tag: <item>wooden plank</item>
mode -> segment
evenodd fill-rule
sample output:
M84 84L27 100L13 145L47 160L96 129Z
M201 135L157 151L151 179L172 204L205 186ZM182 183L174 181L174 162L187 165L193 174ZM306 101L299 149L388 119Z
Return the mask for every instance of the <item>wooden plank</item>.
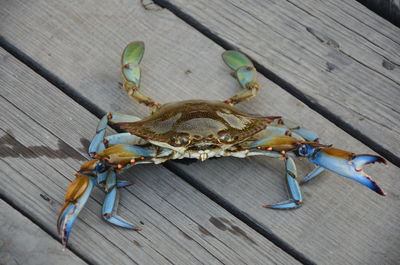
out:
M400 150L400 142L395 140L400 138L400 65L400 29L372 12L354 0L338 0L323 1L309 0L298 3L291 1L265 1L239 0L225 1L213 0L201 1L179 0L155 1L171 3L184 13L190 16L210 32L230 45L241 49L265 68L264 72L295 93L299 94L310 103L324 113L330 113L331 117L358 136L371 143L378 149L390 156L400 166L400 156L396 150Z
M159 101L166 102L192 98L225 99L232 95L237 86L236 81L230 77L220 58L223 49L174 17L166 10L144 12L138 3L122 2L118 5L110 5L85 1L80 7L64 2L62 8L56 3L38 1L34 3L18 1L18 8L6 7L9 28L4 30L8 41L66 84L65 86L105 111L119 111L144 117L148 110L136 103L132 103L118 87L119 77L119 55L123 46L134 38L146 41L147 51L143 61L143 78L142 89ZM399 184L398 180L399 169L392 165L371 168L368 172L375 176L389 195L385 198L379 197L360 185L328 173L303 188L305 196L305 205L297 211L278 212L261 208L261 204L281 200L286 197L284 186L282 163L264 158L232 159L227 158L207 161L190 165L172 164L228 204L266 231L273 234L318 263L327 264L332 260L338 263L390 264L399 259L399 212ZM267 79L259 77L262 88L258 97L239 106L241 110L268 115L282 115L298 121L306 127L318 132L324 141L333 143L337 147L358 152L372 152L370 150ZM307 174L312 166L298 162L299 173ZM134 27L126 21L136 21ZM42 25L60 25L57 28ZM18 16L18 12L23 12L25 16Z
M69 250L63 251L57 241L52 238L45 232L20 213L5 202L0 199L0 256L0 263L4 265L21 264L37 265L50 264L58 265L59 264L87 264Z
M144 229L140 232L131 231L112 226L102 220L99 208L105 194L96 188L75 226L69 245L71 249L91 263L98 264L272 264L280 263L287 264L298 263L293 258L182 180L161 166L136 166L123 175L129 179L137 175L137 184L121 191L121 200L119 214L126 219L142 225ZM86 159L85 155L88 142L98 121L93 115L6 52L1 49L0 108L0 137L1 141L0 160L0 193L42 226L55 235L57 213L60 209L67 186L73 178L73 174ZM228 220L224 229L215 225L214 219Z

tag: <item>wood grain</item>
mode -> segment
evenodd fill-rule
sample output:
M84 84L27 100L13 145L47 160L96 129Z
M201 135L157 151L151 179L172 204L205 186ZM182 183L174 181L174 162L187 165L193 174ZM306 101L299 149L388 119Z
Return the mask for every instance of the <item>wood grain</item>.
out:
M400 164L400 142L395 139L400 139L400 41L400 29L383 19L354 0L335 0L323 1L309 0L298 3L294 1L211 0L201 1L179 0L157 1L171 3L182 12L191 17L204 27L212 34L223 40L231 46L236 47L245 52L266 69L265 74L295 93L303 97L307 102L326 114L359 137L369 142Z
M6 39L15 49L29 57L27 60L41 66L42 74L50 77L55 76L65 84L62 88L77 95L104 111L119 111L143 117L148 114L147 109L129 99L119 87L119 56L124 46L132 40L143 40L146 44L146 53L142 63L143 67L142 90L158 101L165 102L194 98L205 99L226 99L238 90L238 85L220 59L223 49L189 26L183 23L166 10L144 12L138 2L121 1L114 5L90 1L80 2L79 6L65 2L61 4L43 1L17 1L15 5L9 4L3 9L8 22L3 31ZM305 196L305 205L298 210L280 212L263 209L261 205L286 198L283 176L283 163L266 158L236 159L225 158L186 165L170 163L190 180L196 182L235 211L243 215L268 233L273 234L312 260L322 264L329 264L334 259L336 263L355 264L390 264L399 260L400 229L398 225L400 218L399 169L392 165L367 168L389 195L383 198L356 183L327 173L302 188ZM267 79L259 77L262 87L257 98L238 106L241 110L266 115L284 115L319 133L323 141L332 143L337 147L359 153L372 151L365 146L310 109L301 102ZM302 176L312 168L309 164L298 162L298 169ZM385 33L393 30L382 26L378 37L383 38ZM203 10L219 9L217 4ZM282 58L275 58L274 63L279 65ZM377 21L362 20L369 25ZM355 97L368 96L360 92ZM318 55L321 50L314 50ZM336 82L344 82L339 78Z
M64 251L60 248L60 244L19 212L2 200L0 199L0 256L0 263L4 265L25 264L34 265L55 264L53 265L82 264L87 264L69 250Z
M141 233L114 227L103 220L100 215L100 208L104 195L99 189L95 189L73 230L69 247L89 262L95 264L272 264L280 263L287 264L298 263L294 259L182 180L161 166L139 166L127 172L124 177L131 180L135 177L136 184L126 189L121 189L121 201L118 215L143 227ZM0 193L38 223L56 236L56 218L64 198L65 190L73 178L73 174L86 159L85 155L88 141L92 136L98 119L45 80L3 50L0 50L1 65L0 120L0 181ZM225 229L215 224L215 220L226 220Z

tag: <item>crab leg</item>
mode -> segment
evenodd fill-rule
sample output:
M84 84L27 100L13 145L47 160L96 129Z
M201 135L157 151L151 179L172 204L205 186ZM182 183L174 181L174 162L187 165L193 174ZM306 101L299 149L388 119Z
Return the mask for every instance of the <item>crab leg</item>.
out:
M97 158L101 160L104 159L108 165L115 165L108 170L106 183L104 187L106 194L102 209L102 214L105 220L115 225L130 229L141 230L140 228L124 220L115 214L119 199L117 187L123 187L132 184L132 182L123 181L118 183L116 170L122 170L138 163L146 163L148 159L152 159L155 155L155 151L136 146L123 144L118 144L105 149L102 153L97 155Z
M298 182L297 183L296 177L297 179L297 172L295 164L292 158L290 157L286 157L285 160L286 173L286 177L288 188L290 199L286 201L280 202L276 204L268 205L264 205L263 208L282 209L286 209L297 208L301 205L302 201L302 197Z
M300 207L302 202L302 197L299 185L296 179L297 177L297 170L294 162L292 158L287 154L289 153L296 149L297 144L299 140L293 137L288 136L284 135L274 135L269 137L260 139L253 142L249 144L248 148L250 148L248 155L264 155L275 158L282 158L285 160L286 178L289 194L289 200L288 200L271 205L264 205L264 208L283 209L288 209Z
M234 75L238 81L242 88L242 90L224 102L233 105L249 99L253 97L258 93L259 85L256 81L256 74L257 72L252 62L243 54L237 51L230 50L226 51L222 54L222 57L227 66L234 70Z
M141 119L134 116L118 113L108 113L101 119L98 125L96 130L96 134L93 139L89 147L88 152L93 159L97 153L101 153L107 147L119 144L124 144L131 145L144 144L147 142L141 138L136 136L129 133L122 133L111 135L104 137L106 128L108 123L125 121L126 122L131 122L136 121ZM105 184L108 173L106 169L107 169L104 163L98 162L96 166L97 180L97 184L101 186ZM122 182L118 185L122 186Z
M140 78L141 74L139 65L143 57L145 48L144 47L144 43L140 41L136 41L127 45L123 52L122 56L121 61L122 68L121 69L124 80L125 80L123 86L126 91L128 96L149 107L154 111L156 109L161 105L158 103L151 98L145 95L139 91L140 85Z
M88 149L88 153L93 159L97 153L99 153L106 148L107 143L111 145L120 143L129 144L136 144L140 138L136 136L126 133L118 134L105 137L105 133L108 123L123 122L132 122L140 120L140 118L134 116L118 113L108 113L102 117L96 129L96 135L94 136Z
M140 228L124 220L120 217L115 214L118 204L119 200L118 189L117 190L118 184L116 178L116 172L111 168L108 172L105 188L106 194L102 208L102 214L105 220L115 225L130 229L141 230Z
M314 170L309 173L300 183L301 184L303 184L309 181L321 173L326 169L320 166L317 166Z
M318 136L315 132L302 128L296 123L288 119L284 118L278 118L274 120L272 124L281 125L283 125L291 131L299 135L305 139L305 140L313 142L318 142L319 138Z

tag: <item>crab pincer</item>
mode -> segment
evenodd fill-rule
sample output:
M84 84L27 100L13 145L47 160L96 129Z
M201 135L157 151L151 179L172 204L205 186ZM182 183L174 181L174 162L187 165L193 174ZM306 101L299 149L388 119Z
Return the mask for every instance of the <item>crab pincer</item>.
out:
M316 152L311 156L309 157L309 161L325 169L327 169L337 174L347 178L353 179L353 180L362 184L372 190L381 195L385 195L384 191L381 188L372 178L363 171L362 166L367 164L376 163L374 162L386 164L386 161L381 157L376 155L364 154L356 154L338 149L330 147Z
M61 211L60 212L58 217L57 226L58 234L61 236L62 244L66 247L70 233L75 222L77 217L87 201L92 190L95 184L95 177L85 175L80 173L76 173L76 179L71 183L66 192L65 201Z

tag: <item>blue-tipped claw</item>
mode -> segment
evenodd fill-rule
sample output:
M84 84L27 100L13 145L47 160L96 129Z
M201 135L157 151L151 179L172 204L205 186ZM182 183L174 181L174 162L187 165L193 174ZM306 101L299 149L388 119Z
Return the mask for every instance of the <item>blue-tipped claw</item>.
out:
M374 155L364 155L366 154L359 155L333 148L327 148L321 150L317 152L311 157L309 157L309 160L314 163L337 174L354 180L362 184L372 190L381 195L385 195L384 191L380 188L376 182L361 169L363 165L377 162L380 163L387 163L384 159L378 156Z
M84 206L88 199L95 183L95 179L93 177L82 175L78 173L76 179L72 182L68 188L66 193L65 202L61 211L60 212L57 223L57 227L59 235L61 236L62 244L66 247L72 228L74 224L79 213Z

